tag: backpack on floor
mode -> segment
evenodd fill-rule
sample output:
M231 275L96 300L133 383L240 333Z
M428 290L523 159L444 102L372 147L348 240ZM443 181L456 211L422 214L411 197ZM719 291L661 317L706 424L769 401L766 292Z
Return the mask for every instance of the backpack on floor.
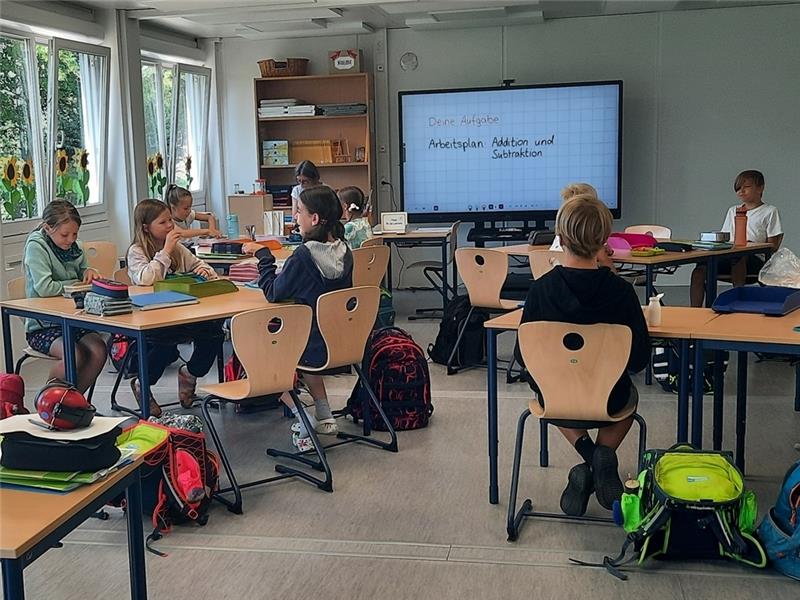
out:
M680 357L676 347L668 340L652 340L653 352L652 366L654 379L666 392L678 393L678 382L680 367ZM714 385L714 351L704 351L703 383L704 393L712 393ZM693 374L694 368L693 359L690 355L689 366L689 390L691 391L693 383ZM723 375L727 370L729 359L729 352L725 351L723 355Z
M422 350L407 332L395 327L388 327L371 332L362 362L362 369L384 411L396 430L408 430L426 427L433 411L431 400L429 369ZM364 418L363 409L369 399L368 392L358 379L343 413L350 415L356 423ZM384 424L375 408L370 404L371 411L370 416L373 429L385 430Z
M699 450L688 444L678 444L667 450L648 450L643 456L643 468L638 478L639 487L636 493L624 493L620 502L623 526L627 535L620 554L616 558L605 557L603 565L610 573L623 580L628 578L618 568L636 559L640 565L646 558L697 560L729 558L755 567L764 567L767 561L763 547L754 535L757 507L754 492L745 489L742 475L733 462L731 453ZM625 555L630 546L634 547L634 555L626 560Z
M124 377L128 378L135 376L138 372L138 354L132 339L122 334L116 333L111 336L109 347L109 357L115 370L119 372L125 367Z
M141 477L143 514L151 516L154 530L147 538L147 550L159 555L165 555L150 545L170 531L173 525L191 522L204 526L208 519L207 513L214 492L218 489L219 471L219 460L216 454L206 448L202 419L194 415L174 415L184 422L167 422L174 426L161 425L156 420L148 422L148 426L166 429L168 433L167 440L145 456L145 466Z
M428 354L433 362L446 365L457 340L458 334L469 313L471 307L468 296L457 296L447 303L435 342L428 346ZM485 354L485 332L483 324L489 317L489 313L482 309L475 309L470 317L465 329L458 351L454 357L451 366L456 367L464 367L479 364L483 361Z
M797 461L787 472L784 478L774 507L770 509L764 517L758 529L759 536L766 550L768 558L775 569L783 574L796 580L800 580L800 461Z

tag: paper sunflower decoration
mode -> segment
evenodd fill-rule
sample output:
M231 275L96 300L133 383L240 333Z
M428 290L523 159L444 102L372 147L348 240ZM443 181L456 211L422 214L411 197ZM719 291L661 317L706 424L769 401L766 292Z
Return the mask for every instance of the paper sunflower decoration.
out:
M88 167L88 156L89 154L86 149L81 148L75 150L73 156L74 165L76 170L80 172L85 171Z
M56 154L56 164L55 162L57 176L63 176L66 174L68 167L68 157L66 151L59 149Z
M18 171L16 165L17 160L16 157L10 157L5 164L3 168L3 174L2 176L3 180L7 182L10 188L15 188L17 184Z
M28 185L32 185L35 179L33 167L31 159L29 159L24 162L21 170L21 174L24 184Z

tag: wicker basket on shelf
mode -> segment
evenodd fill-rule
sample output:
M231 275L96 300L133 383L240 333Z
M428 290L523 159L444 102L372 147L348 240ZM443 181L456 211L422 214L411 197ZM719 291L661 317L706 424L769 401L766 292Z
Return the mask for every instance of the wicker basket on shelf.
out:
M265 78L276 77L302 76L306 74L309 59L305 58L288 58L284 60L265 59L257 61L261 72L261 76Z

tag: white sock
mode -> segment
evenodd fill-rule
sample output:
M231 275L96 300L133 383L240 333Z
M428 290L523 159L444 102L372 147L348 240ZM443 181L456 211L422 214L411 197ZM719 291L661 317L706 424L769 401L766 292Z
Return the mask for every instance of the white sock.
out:
M314 399L315 405L315 412L316 420L319 421L328 420L334 418L327 398Z
M303 421L299 416L299 412L296 406L293 406L291 409L293 414L297 419L300 426L299 437L304 438L309 437L309 433ZM304 412L305 412L311 426L315 428L317 423L315 417L310 414L307 409L303 408Z

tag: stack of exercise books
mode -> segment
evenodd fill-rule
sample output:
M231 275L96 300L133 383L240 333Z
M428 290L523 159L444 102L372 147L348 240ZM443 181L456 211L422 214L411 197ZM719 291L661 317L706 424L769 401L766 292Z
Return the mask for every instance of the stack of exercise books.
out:
M229 268L229 272L228 276L230 280L236 283L246 283L252 281L257 280L258 276L257 259L253 258L233 265Z
M312 104L302 104L300 100L291 98L285 99L270 99L259 101L258 118L288 117L307 116L314 116L316 113L316 106Z
M63 296L67 298L71 298L74 294L78 294L85 293L90 291L92 287L90 283L74 283L64 285L63 292Z
M87 313L103 316L111 316L132 313L133 307L130 297L122 298L113 298L108 296L104 296L93 292L87 292L84 299L84 308Z
M131 297L134 306L140 310L150 310L163 308L178 307L192 304L196 304L199 302L198 298L184 293L167 290L143 294L138 294Z
M696 250L725 250L733 248L733 244L729 242L715 241L705 241L700 240L692 242L692 248Z
M365 114L367 111L367 105L360 103L340 103L336 104L321 104L317 106L323 116L347 116Z

